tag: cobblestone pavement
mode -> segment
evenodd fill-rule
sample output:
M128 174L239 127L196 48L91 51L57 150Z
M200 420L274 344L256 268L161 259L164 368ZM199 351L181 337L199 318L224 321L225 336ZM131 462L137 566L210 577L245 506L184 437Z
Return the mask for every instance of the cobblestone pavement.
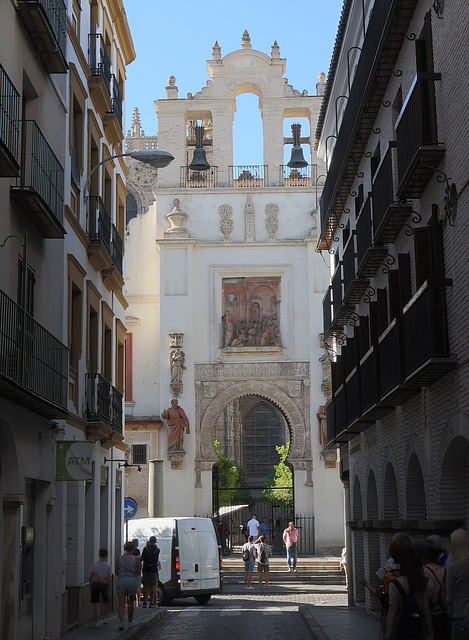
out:
M224 594L213 596L208 604L203 607L190 598L178 600L172 606L168 607L166 615L155 627L140 638L147 640L163 636L166 640L179 640L188 636L192 640L220 640L235 637L250 637L254 631L258 638L268 638L272 640L289 637L293 637L297 640L309 640L313 637L323 640L324 636L316 635L300 613L300 606L305 605L320 607L346 607L346 594L325 594L297 593L285 594L261 593L253 591L237 594Z

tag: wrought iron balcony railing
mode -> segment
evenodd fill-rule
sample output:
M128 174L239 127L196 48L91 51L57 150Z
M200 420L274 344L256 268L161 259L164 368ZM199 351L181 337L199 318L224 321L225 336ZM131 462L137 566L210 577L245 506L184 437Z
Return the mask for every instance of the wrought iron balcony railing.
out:
M34 120L27 120L22 122L23 127L22 136L24 151L21 161L21 171L19 184L11 188L11 195L45 238L63 237L65 232L63 228L64 206L64 170L44 135Z
M93 33L88 36L89 45L88 58L88 62L92 76L99 77L103 79L108 91L109 95L111 95L111 63L104 41L102 34Z
M99 422L104 424L109 427L114 431L122 435L123 429L123 417L122 404L123 396L108 380L98 373L88 373L86 376L86 407L84 413L84 418L91 422Z
M19 161L20 108L20 95L1 64L0 65L0 176L18 177L20 168Z
M26 407L29 402L45 415L54 415L53 410L37 407L37 397L59 408L66 409L67 403L68 369L68 348L57 339L2 291L0 291L0 379L4 377L9 379L31 394L30 398L26 395L21 396L21 400Z
M180 188L213 188L218 186L218 166L211 166L207 171L195 171L186 166L180 166Z
M123 98L115 75L111 73L111 91L110 91L112 107L109 113L113 114L117 117L119 124L122 130L123 122Z
M317 169L317 165L307 165L306 167L295 169L290 168L288 165L279 165L279 187L310 187L316 185Z
M248 188L262 188L268 186L268 169L267 165L241 165L237 166L229 166L229 187Z
M93 242L100 242L104 247L109 255L111 254L111 217L101 197L99 196L88 196L88 215L87 232L89 239Z
M99 373L87 373L86 378L85 398L86 406L84 416L86 420L94 422L101 422L109 427L111 423L111 383Z
M115 266L121 276L123 275L123 241L114 224L112 224L111 229L111 256L113 265Z
M67 9L63 0L17 0L17 6L22 20L35 46L48 73L63 73L67 72L66 53L66 37Z
M118 388L112 387L111 390L111 426L113 430L122 435L123 429L123 413L122 408L123 398L123 394L116 389Z

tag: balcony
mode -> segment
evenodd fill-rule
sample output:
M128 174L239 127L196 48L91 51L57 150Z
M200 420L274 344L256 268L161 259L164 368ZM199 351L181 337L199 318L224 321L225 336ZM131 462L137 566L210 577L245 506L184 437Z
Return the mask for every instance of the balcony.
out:
M66 73L68 68L66 60L66 31L67 11L63 0L17 0L17 5L20 17L35 47L39 53L42 63L48 73Z
M397 0L382 0L374 3L351 87L320 202L321 216L321 238L318 246L322 249L327 249L331 244L341 216L341 206L337 206L338 194L345 203L356 172L356 167L362 156L372 131L377 113L382 106L382 99L390 77L409 23L415 10L416 0L402 3Z
M229 186L237 188L263 188L268 186L268 169L267 165L241 165L237 166L229 166Z
M112 106L111 97L111 62L102 35L93 33L88 35L88 62L91 73L91 77L89 83L90 95L97 110L102 114L110 110Z
M405 384L409 386L425 387L432 384L457 366L456 358L449 353L446 313L446 305L445 286L452 281L433 281L427 280L404 308L403 321L405 339Z
M369 287L370 283L369 279L357 275L356 262L357 255L355 249L355 244L357 240L356 231L353 231L348 242L343 255L344 289L344 295L343 300L345 304L358 304Z
M0 394L16 403L49 419L66 416L68 376L68 349L4 293L0 290Z
M386 246L376 245L373 240L371 202L370 195L366 200L362 208L356 223L357 247L357 277L371 278L375 275L387 254L387 250Z
M124 137L123 130L123 98L116 78L114 74L111 74L111 94L111 108L105 112L103 120L105 134L108 140L112 145L116 145L120 143Z
M445 153L445 146L438 141L435 100L434 82L442 77L438 74L424 73L418 73L409 92L396 123L397 147L399 182L397 193L398 198L419 198L428 184Z
M84 417L89 423L87 431L87 436L95 440L101 440L101 444L107 443L108 447L114 444L118 441L122 441L123 424L122 417L122 395L108 380L98 373L88 373L86 376Z
M340 262L331 280L332 294L332 314L333 312L332 325L339 327L347 323L348 320L353 317L355 306L346 302L343 300L343 276L342 278L343 263Z
M99 196L90 196L87 198L88 204L87 234L90 241L87 249L89 261L96 271L102 271L110 268L112 264L111 249L111 217L101 197Z
M211 166L207 171L195 171L186 166L182 166L180 169L180 188L214 188L218 186L218 166Z
M20 95L11 81L0 63L0 177L18 177L20 173L19 154L20 110Z
M279 165L279 187L309 187L316 186L317 169L317 165L308 165L302 168L293 169L285 165Z
M377 170L374 177L372 187L374 241L378 245L394 242L398 236L412 211L411 205L406 203L402 203L395 200L394 189L393 164L393 147L395 147L395 143L391 143Z
M103 283L109 291L120 290L124 284L123 275L123 241L114 224L111 224L111 244L110 248L111 262L110 268L102 270Z
M12 198L44 238L64 238L65 230L63 226L64 206L64 170L35 121L23 121L22 144L24 145L19 182L16 186L11 186L10 194Z

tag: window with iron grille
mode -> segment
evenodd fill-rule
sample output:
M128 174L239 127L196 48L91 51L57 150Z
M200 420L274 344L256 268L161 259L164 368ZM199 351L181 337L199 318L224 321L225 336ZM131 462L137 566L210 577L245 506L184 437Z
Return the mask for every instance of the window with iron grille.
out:
M132 447L132 464L145 464L147 461L147 444L133 444Z

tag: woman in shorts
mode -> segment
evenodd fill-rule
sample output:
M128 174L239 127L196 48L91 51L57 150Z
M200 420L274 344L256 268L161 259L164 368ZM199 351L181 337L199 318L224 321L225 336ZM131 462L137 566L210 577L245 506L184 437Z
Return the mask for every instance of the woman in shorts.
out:
M134 604L136 596L141 580L141 556L134 556L135 545L131 542L127 542L124 546L124 554L116 559L116 563L115 572L118 577L116 589L118 600L119 629L124 630L124 615L126 599L128 606L128 629L134 626L132 620L134 612Z

